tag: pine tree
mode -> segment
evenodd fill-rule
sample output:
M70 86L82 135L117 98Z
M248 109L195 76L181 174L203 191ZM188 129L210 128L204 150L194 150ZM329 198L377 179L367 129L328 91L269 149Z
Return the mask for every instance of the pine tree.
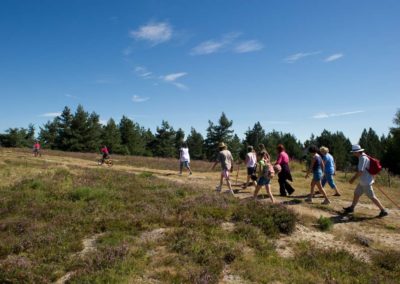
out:
M124 149L126 150L122 150L127 154L134 155L143 155L146 151L146 147L145 149L146 144L141 134L141 129L139 125L134 123L134 122L125 116L123 116L119 124L119 128L121 136L121 143Z
M396 113L393 122L395 125L395 127L390 128L390 132L386 140L385 151L383 155L382 162L383 166L389 168L390 171L396 174L400 174L400 108Z
M67 151L71 149L71 144L72 132L71 128L73 117L73 116L70 109L66 106L62 112L61 115L57 117L57 121L58 129L57 137L55 142L56 146L56 148L62 150Z
M228 119L223 112L216 126L212 121L209 121L209 126L207 129L207 137L205 140L205 153L208 160L213 160L216 158L218 149L218 144L223 141L225 144L229 144L231 142L234 130L230 129L232 127L233 121Z
M88 130L86 134L87 136L85 146L85 150L90 152L94 152L98 151L101 146L101 137L103 133L103 131L102 127L100 123L100 119L99 115L94 112L92 112L88 118L87 123Z
M157 129L154 142L154 147L153 152L155 156L164 157L175 157L176 155L175 143L176 139L176 133L172 127L170 126L168 122L163 120L161 126L162 127L157 127Z
M368 133L366 129L364 129L359 140L359 145L360 145L366 150L367 154L377 158L381 159L383 155L383 150L380 138L372 128L369 128Z
M40 127L39 138L43 148L54 149L57 147L56 143L58 131L58 127L57 118L53 118L55 119L51 122L49 121L42 127Z
M181 148L185 138L185 134L183 130L180 128L176 131L175 136L175 146L177 157L179 157L179 149Z
M199 160L204 159L204 155L203 148L204 140L203 136L192 127L190 133L187 138L187 142L190 152L191 158Z
M69 150L74 151L82 152L87 150L86 144L89 137L89 132L88 119L89 115L84 109L82 105L79 105L72 119L71 124L71 131L70 146Z
M102 135L102 144L107 146L111 153L114 153L123 154L123 151L121 145L121 136L118 128L114 120L114 119L111 118L103 128Z

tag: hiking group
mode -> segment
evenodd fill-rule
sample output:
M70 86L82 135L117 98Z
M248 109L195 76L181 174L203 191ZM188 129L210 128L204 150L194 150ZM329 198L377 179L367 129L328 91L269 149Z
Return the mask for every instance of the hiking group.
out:
M267 194L273 204L275 200L271 190L271 180L277 173L279 186L280 196L291 196L295 191L290 182L294 182L293 181L289 165L289 157L282 144L277 145L276 149L277 153L277 158L275 162L271 162L271 157L263 144L259 144L257 154L253 146L248 146L245 161L247 169L247 181L241 188L246 189L248 185L254 185L255 188L253 196L256 200L259 191L264 186ZM322 194L324 198L322 204L327 205L331 203L327 193L324 188L327 183L334 192L333 196L337 197L341 196L334 179L335 171L335 161L328 148L323 146L319 148L317 146L311 145L308 150L311 160L310 165L304 178L308 178L312 173L312 178L310 184L310 193L304 200L311 203L315 194ZM352 213L361 197L364 193L380 210L379 217L383 217L388 215L388 211L384 208L380 201L376 196L373 189L374 177L381 169L379 161L367 155L360 145L353 145L350 153L358 159L357 169L355 175L348 181L351 185L359 177L359 181L355 189L352 204L348 207L344 207L344 213ZM212 168L213 170L219 162L221 167L219 186L215 187L217 192L221 192L224 179L228 188L228 193L234 194L231 183L230 176L233 171L233 165L234 159L226 144L222 142L218 145L219 154ZM317 192L314 191L315 187L319 188ZM191 169L187 166L191 174Z

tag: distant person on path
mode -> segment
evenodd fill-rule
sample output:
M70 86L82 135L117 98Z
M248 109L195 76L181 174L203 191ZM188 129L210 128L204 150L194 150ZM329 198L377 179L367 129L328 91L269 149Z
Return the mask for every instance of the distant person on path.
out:
M40 156L41 156L40 150L41 148L41 146L38 140L35 140L33 148L33 154L35 157Z
M274 165L279 165L281 166L281 170L278 175L278 180L280 188L280 195L283 196L291 195L295 190L294 189L288 181L293 181L289 166L289 159L288 155L285 151L284 145L280 144L279 144L276 149L277 149L277 159Z
M233 170L233 158L231 152L228 150L226 145L222 142L220 142L218 147L219 149L219 153L217 159L213 165L212 168L213 170L217 164L220 163L221 167L220 183L218 187L217 185L216 192L220 192L222 188L223 181L225 178L230 193L234 194L231 184L230 179L230 174Z
M264 144L260 143L258 146L258 151L259 149L258 153L265 152L267 156L268 160L271 160L271 158Z
M305 178L309 178L308 177L311 172L313 173L313 177L310 186L310 195L304 200L307 202L312 202L312 198L314 195L314 189L316 185L320 193L322 193L325 198L325 200L321 203L325 205L330 204L330 201L327 196L325 191L322 186L321 181L324 170L325 172L325 167L323 161L321 157L318 153L318 148L314 145L313 145L309 147L309 153L311 154L312 158L310 167L307 172L305 176Z
M270 182L272 178L274 175L274 170L272 165L269 159L268 158L268 153L263 151L262 150L259 154L259 160L257 164L258 170L258 175L259 179L258 179L256 188L254 194L254 198L257 199L257 197L258 193L262 186L265 186L266 190L267 193L273 204L275 201L273 195L272 195Z
M106 145L103 145L102 149L101 147L102 158L101 162L102 164L106 161L105 160L110 158L109 153L109 151Z
M353 145L351 152L354 156L358 158L358 162L357 171L354 175L349 181L351 185L357 178L360 178L359 182L354 192L353 200L351 206L343 208L345 213L350 213L354 212L354 210L360 198L365 193L369 199L370 198L375 205L380 209L380 213L377 217L383 217L388 215L387 211L376 196L373 189L374 178L368 171L370 164L370 160L366 154L364 153L364 149L361 148L360 145Z
M247 180L243 188L244 190L249 184L251 178L254 183L255 181L256 174L257 156L252 145L247 147L248 152L246 155L245 161L247 169Z
M189 170L189 175L192 175L192 172L190 166L190 156L188 146L186 142L184 142L179 150L180 156L179 161L180 159L180 170L179 175L182 175L183 166L184 167Z
M340 192L339 192L335 183L333 177L335 174L335 162L333 157L329 152L329 148L323 146L321 147L320 148L320 153L321 153L325 168L324 174L321 183L323 188L327 182L329 185L335 192L334 196L341 196Z

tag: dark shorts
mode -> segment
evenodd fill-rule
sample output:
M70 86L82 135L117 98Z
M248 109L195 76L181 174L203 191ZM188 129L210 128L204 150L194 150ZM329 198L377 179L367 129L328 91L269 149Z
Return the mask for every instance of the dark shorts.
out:
M108 159L109 158L109 154L103 153L103 159Z
M251 175L255 174L256 167L247 167L247 175L251 176Z

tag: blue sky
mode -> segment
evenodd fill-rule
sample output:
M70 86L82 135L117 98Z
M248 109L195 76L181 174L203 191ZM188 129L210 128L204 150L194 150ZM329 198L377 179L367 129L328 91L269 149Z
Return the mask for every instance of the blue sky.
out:
M400 103L400 1L341 0L333 1L307 0L277 1L247 0L191 0L95 1L61 0L57 1L1 0L0 5L0 93L2 104L0 119L0 131L13 127L27 127L32 121L38 128L68 105L74 110L79 103L88 111L96 111L104 122L111 117L118 120L125 114L143 126L154 130L165 119L176 129L181 127L187 134L192 126L204 134L210 120L216 122L223 111L234 122L233 127L240 137L259 120L266 131L275 130L292 133L303 142L313 133L317 135L324 129L343 132L353 142L357 142L363 129L371 127L380 135L387 134Z

